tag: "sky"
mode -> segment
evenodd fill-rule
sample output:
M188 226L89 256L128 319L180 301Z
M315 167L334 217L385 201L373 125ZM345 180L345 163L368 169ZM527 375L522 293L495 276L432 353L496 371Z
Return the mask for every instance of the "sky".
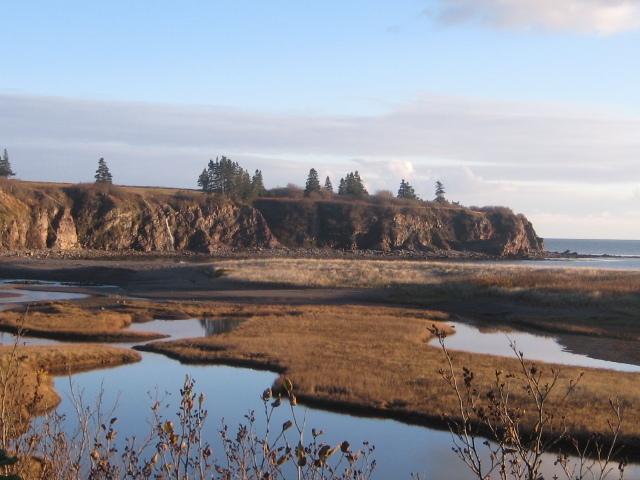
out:
M99 156L106 159L117 183L191 188L208 159L224 153L250 170L262 169L267 187L302 184L311 166L336 183L346 172L358 169L371 192L397 189L401 179L407 179L423 198L432 198L436 179L444 181L449 199L468 205L504 205L528 216L542 237L640 239L640 0L326 0L319 2L245 0L167 1L0 1L3 22L0 31L0 148L7 148L19 179L91 182Z

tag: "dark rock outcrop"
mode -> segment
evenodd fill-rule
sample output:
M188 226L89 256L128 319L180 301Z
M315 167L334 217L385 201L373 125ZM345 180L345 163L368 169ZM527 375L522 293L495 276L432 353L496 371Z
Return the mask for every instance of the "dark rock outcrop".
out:
M265 218L272 232L282 244L292 247L312 247L363 250L393 251L398 250L431 252L438 251L467 251L499 256L526 256L538 254L543 251L543 241L536 234L530 222L523 215L517 215L505 208L470 209L450 204L419 204L373 203L333 200L321 201L278 199L260 199L253 204Z

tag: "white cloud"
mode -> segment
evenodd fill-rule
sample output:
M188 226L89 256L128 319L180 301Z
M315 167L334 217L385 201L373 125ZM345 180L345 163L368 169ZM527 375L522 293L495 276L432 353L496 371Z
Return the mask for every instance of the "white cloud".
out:
M411 179L415 171L414 163L409 160L393 160L389 162L389 170L397 177L401 177L407 179Z
M316 167L322 176L330 174L335 185L345 172L358 169L372 192L383 188L396 192L401 177L408 178L423 198L433 197L433 183L438 177L444 181L451 198L466 204L503 204L539 219L536 225L543 236L562 227L552 214L576 218L563 235L570 237L572 225L584 218L582 230L600 230L592 219L619 218L626 237L632 229L640 239L637 190L640 183L640 118L575 108L564 105L491 102L457 98L425 97L378 115L364 116L275 115L219 108L119 102L104 102L29 96L0 95L0 147L7 146L19 175L25 179L46 179L56 181L91 181L97 158L104 155L120 183L190 187L208 159L219 154L228 154L249 169L262 168L267 186L302 184L310 167Z
M636 0L435 0L437 7L428 9L427 14L444 23L454 23L474 21L493 26L511 28L541 28L556 31L565 31L609 35L640 28L640 2Z

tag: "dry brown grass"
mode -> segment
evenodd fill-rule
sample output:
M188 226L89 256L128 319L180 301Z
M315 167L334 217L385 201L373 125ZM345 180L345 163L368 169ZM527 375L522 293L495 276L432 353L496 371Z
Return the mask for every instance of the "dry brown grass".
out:
M61 344L53 346L0 346L0 369L3 373L3 380L0 386L0 404L8 405L12 415L0 414L0 424L6 419L10 423L9 432L19 432L26 427L26 421L35 415L41 414L53 408L59 403L60 399L54 388L52 377L56 375L68 375L82 371L116 366L139 361L141 356L136 352L128 349L91 344Z
M451 411L454 394L443 382L437 370L444 366L441 351L428 343L431 337L426 328L434 323L445 322L449 316L441 312L406 308L339 305L331 306L243 305L228 304L131 301L115 303L106 297L79 302L56 302L56 309L40 310L40 323L54 325L60 315L75 315L84 322L78 328L90 329L91 312L104 312L103 321L110 325L119 324L123 318L146 319L155 317L242 318L246 320L234 332L213 337L171 342L157 342L143 348L159 352L186 361L251 366L272 369L293 378L300 397L312 403L429 423L437 423L442 413ZM588 369L568 410L560 412L567 415L569 426L575 434L606 433L609 396L615 395L630 406L625 416L624 431L627 436L640 435L640 375ZM494 356L455 352L457 364L473 367L479 385L489 385L497 367L509 373L518 371L518 361ZM65 353L52 351L47 347L31 347L39 360L31 362L35 366L83 365L82 357L64 361ZM578 375L582 369L562 366L561 380L567 382ZM93 368L99 360L89 357L85 368ZM516 405L527 398L515 392L513 399ZM79 345L78 355L85 354Z
M18 353L22 362L31 366L35 369L43 370L51 375L67 375L83 371L116 366L140 361L140 354L130 349L104 345L90 344L59 344L53 345L19 346ZM0 357L7 355L12 346L0 346Z
M431 423L439 421L442 412L454 413L455 395L442 381L438 370L444 366L442 353L437 348L426 343L429 337L426 328L431 322L445 319L442 313L416 310L350 306L331 306L298 307L294 310L281 307L260 308L251 306L238 307L251 318L231 333L213 337L171 342L156 342L143 348L163 353L185 361L222 363L259 366L277 370L293 379L299 396L311 402L319 402L341 408ZM640 435L640 375L589 369L578 390L570 409L559 413L567 415L571 430L575 433L596 432L606 434L609 409L608 400L611 395L619 396L622 401L635 406L627 411L624 426L626 436ZM519 369L516 359L506 359L485 355L456 352L457 365L473 367L479 385L488 385L493 381L496 368L515 372ZM578 375L581 369L561 366L561 380L567 382ZM514 392L514 404L527 401L525 394Z
M277 284L304 287L351 287L372 288L398 284L428 284L439 283L440 265L425 262L327 259L249 259L247 260L228 260L216 262L214 267L224 270L230 279L251 282Z
M580 293L588 293L595 297L610 294L637 294L640 289L640 272L626 271L614 271L578 268L537 268L525 266L435 261L309 259L251 259L218 261L214 264L216 268L224 269L231 279L261 283L269 283L307 287L345 287L374 288L395 285L439 285L464 283L475 286L513 290L520 289Z
M362 260L258 259L254 260L233 260L216 262L214 266L232 280L303 287L364 288L379 289L378 300L387 302L431 307L435 305L448 311L469 316L492 316L492 321L555 332L577 333L640 340L640 322L637 314L640 310L640 272L627 272L570 268L562 269L490 264L442 262Z
M63 317L77 316L89 319L92 312L103 312L105 325L126 324L130 319L171 318L242 318L246 320L233 332L213 337L171 342L157 342L144 347L185 361L222 363L267 368L291 376L302 399L342 408L429 423L438 422L442 413L450 411L455 396L440 378L439 369L444 366L441 351L427 343L430 338L427 327L434 323L446 321L449 316L443 312L396 307L339 305L329 306L245 305L228 304L133 301L117 301L105 297L78 302L55 302L56 309L40 309L39 321L51 328L65 328ZM640 436L640 375L598 370L588 370L568 411L563 411L574 433L606 433L609 396L616 395L626 404L635 406L627 411L624 427L626 435ZM497 368L515 372L518 368L517 360L457 352L455 356L458 364L473 367L479 385L489 385ZM575 377L584 369L560 367L563 382ZM71 358L65 363L80 368L82 357ZM514 402L525 401L526 397L515 392ZM66 364L44 356L47 364Z
M45 302L27 306L19 305L10 310L0 311L0 330L8 331L14 333L21 330L26 334L40 337L62 339L110 342L139 341L162 338L162 335L143 332L134 332L126 330L133 322L151 319L139 313L119 310L115 304L106 309L101 301L95 302L90 300L86 302Z

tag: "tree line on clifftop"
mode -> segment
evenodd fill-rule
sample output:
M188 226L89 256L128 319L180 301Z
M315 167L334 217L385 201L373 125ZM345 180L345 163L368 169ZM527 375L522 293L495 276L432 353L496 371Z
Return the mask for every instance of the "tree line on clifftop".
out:
M237 200L250 201L268 193L264 185L262 170L256 169L252 175L238 163L223 155L214 160L210 160L197 179L197 185L203 192L221 194ZM338 183L337 195L351 198L362 199L370 196L358 171L348 172ZM315 168L310 168L303 191L304 197L331 196L335 194L333 183L328 175L322 185L318 172ZM96 185L112 185L113 177L104 158L100 158L94 177ZM409 200L421 200L410 183L402 178L395 198ZM0 158L0 178L8 178L15 175L10 162L8 153L5 148ZM446 202L444 185L439 179L435 185L435 201ZM390 192L379 192L375 195L385 198L391 198L395 195ZM290 185L289 190L296 188Z
M249 200L267 194L263 181L263 176L261 170L256 170L252 176L236 162L225 156L210 160L197 179L197 184L203 192L222 194L234 199ZM351 198L362 199L370 196L358 171L348 173L339 180L337 195ZM322 185L318 172L315 168L311 168L308 174L303 192L305 197L324 196L331 196L335 194L333 183L328 175ZM395 198L409 200L421 200L410 183L404 179L402 179ZM446 202L444 185L439 179L435 185L435 201ZM395 196L390 192L379 192L375 195L390 198ZM288 190L296 189L295 185L289 185Z

